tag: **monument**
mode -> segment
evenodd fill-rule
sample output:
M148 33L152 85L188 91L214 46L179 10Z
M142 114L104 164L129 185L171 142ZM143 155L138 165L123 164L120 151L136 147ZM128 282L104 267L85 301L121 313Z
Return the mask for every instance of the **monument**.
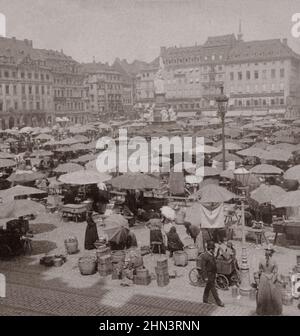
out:
M165 83L163 75L164 65L162 59L162 57L160 57L159 62L159 69L155 76L154 81L154 89L155 105L153 111L153 122L156 123L164 123L170 121L170 108L166 102L166 98ZM175 119L173 115L172 114L173 123Z

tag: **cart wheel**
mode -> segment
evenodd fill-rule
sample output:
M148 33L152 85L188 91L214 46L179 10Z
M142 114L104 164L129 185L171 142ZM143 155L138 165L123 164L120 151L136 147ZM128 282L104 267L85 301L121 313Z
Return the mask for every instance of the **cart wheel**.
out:
M229 282L226 276L222 274L217 274L216 277L216 287L219 289L224 290L228 290L229 286Z
M202 277L201 272L202 271L198 268L193 268L189 273L189 277L190 283L194 286L204 286L205 282Z
M0 257L4 258L8 258L8 257L12 256L12 251L10 247L8 245L4 244L5 245L0 245Z

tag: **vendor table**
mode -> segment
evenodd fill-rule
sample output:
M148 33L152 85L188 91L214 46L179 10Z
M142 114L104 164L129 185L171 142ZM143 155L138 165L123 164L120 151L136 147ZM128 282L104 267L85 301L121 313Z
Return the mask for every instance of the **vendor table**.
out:
M78 222L78 220L83 220L87 217L86 216L88 205L85 203L81 204L69 204L63 205L62 210L62 217L74 220L76 222Z

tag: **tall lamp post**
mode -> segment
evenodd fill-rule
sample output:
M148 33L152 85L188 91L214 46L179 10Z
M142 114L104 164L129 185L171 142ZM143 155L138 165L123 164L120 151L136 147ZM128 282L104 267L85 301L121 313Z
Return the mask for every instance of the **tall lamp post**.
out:
M241 184L242 195L241 202L242 210L241 208L242 213L241 217L242 223L242 252L241 275L241 283L239 288L241 295L249 295L250 291L251 291L250 278L248 259L246 244L245 227L245 209L244 211L245 205L246 194L248 187L248 181L250 176L250 172L243 166L241 166L235 170L234 173L235 180Z
M224 87L222 86L220 87L221 93L218 97L217 95L216 101L218 106L218 115L221 119L222 125L222 154L223 166L223 170L227 169L226 168L225 155L225 116L227 112L227 107L229 98L224 94Z

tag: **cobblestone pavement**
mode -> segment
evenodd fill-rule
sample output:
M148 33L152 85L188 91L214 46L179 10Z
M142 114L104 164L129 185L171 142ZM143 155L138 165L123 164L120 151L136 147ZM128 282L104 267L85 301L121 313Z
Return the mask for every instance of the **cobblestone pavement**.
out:
M176 271L178 276L165 287L158 287L154 279L148 286L139 286L130 284L124 288L119 280L112 281L110 276L101 278L98 273L90 276L81 276L77 264L79 256L87 253L82 246L86 223L63 223L53 215L38 220L45 224L33 226L37 233L33 241L34 253L30 256L20 257L10 261L0 263L0 272L5 274L7 281L7 297L0 300L0 315L52 315L81 316L86 315L109 316L123 315L158 316L184 315L191 316L243 316L255 315L255 302L248 298L232 299L230 291L220 291L219 293L226 306L222 308L202 303L203 288L191 286L188 279L189 270L195 266L195 262L191 262L185 267L176 267L171 259L169 259L169 271ZM75 235L79 238L81 253L74 255L69 255L66 263L61 267L47 268L39 264L39 259L44 253L49 251L57 253L64 252L63 240L70 235ZM297 251L288 250L283 248L278 248L277 257L280 269L288 270L293 265ZM249 245L249 261L251 272L257 267L257 262L263 255L263 249L255 249ZM139 226L135 230L139 244L146 245L149 238L144 228ZM153 273L158 256L148 256L143 257L145 266ZM295 302L293 306L284 306L284 315L300 315ZM184 231L182 225L177 230L184 240ZM235 242L239 254L240 250L239 242Z

